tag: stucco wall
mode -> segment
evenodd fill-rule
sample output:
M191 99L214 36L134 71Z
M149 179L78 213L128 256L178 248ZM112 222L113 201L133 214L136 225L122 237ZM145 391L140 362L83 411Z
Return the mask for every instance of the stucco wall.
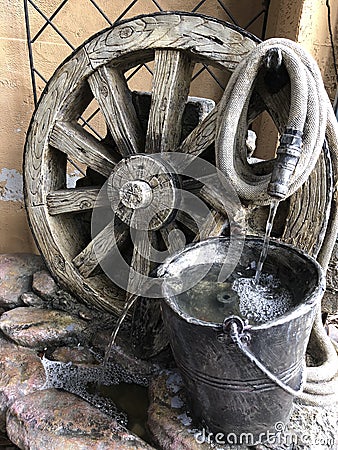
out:
M0 108L1 112L0 133L0 252L17 252L36 251L27 222L22 197L22 156L26 133L33 110L33 103L25 31L23 1L0 0L0 55L2 63L0 70ZM332 72L332 60L327 34L325 0L304 0L304 2L291 0L272 0L268 26L268 32L270 36L276 35L299 39L316 57L321 66L331 94L335 91L335 82ZM90 2L83 0L70 1L55 19L55 23L76 47L93 34L108 25L104 19L90 7ZM46 78L50 77L60 62L71 52L49 25L41 35L34 48L36 67ZM231 10L242 25L246 25L256 12L261 9L262 0L228 0ZM209 77L201 80L193 85L192 94L217 98L220 94L219 88ZM102 0L97 2L113 21L131 1L127 0L114 1ZM227 20L226 15L216 0L208 0L198 12L211 15ZM142 13L150 13L156 9L150 0L140 0L128 13L127 18ZM59 4L61 0L41 0L37 3L46 15L50 16ZM31 30L33 36L44 23L44 19L30 7ZM163 0L159 2L164 9L182 10L182 0ZM146 89L150 81L143 77L135 81L135 88ZM338 3L331 0L334 24L337 24ZM197 0L184 1L184 10L190 10L197 4ZM262 22L258 22L249 30L257 34ZM38 92L43 89L44 83L38 81Z
M305 0L301 1L287 0L271 0L267 30L267 38L272 37L284 37L298 42L308 51L312 54L319 66L322 74L325 86L332 103L335 97L337 86L337 81L333 63L333 55L328 28L328 12L326 4L326 0ZM258 144L257 156L264 158L268 158L272 156L278 141L278 134L270 119L264 116L261 122ZM334 40L336 55L338 55L338 2L335 0L330 0L331 12L331 22L334 36Z

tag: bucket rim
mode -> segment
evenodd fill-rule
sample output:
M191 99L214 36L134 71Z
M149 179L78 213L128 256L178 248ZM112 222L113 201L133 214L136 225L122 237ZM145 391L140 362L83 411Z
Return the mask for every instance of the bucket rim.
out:
M290 321L290 318L295 319L308 313L316 302L320 304L319 300L325 292L326 284L325 272L321 265L311 256L303 250L291 244L281 242L271 237L269 246L281 247L289 250L304 258L312 264L317 272L318 282L312 290L305 295L304 299L301 303L285 313L269 321L255 325L250 324L245 326L245 330L261 330L281 325ZM168 257L158 268L156 272L158 278L165 278L169 266L184 254L189 252L193 249L206 246L212 242L229 242L229 238L225 236L219 236L217 237L210 237L195 243L188 244L183 249ZM222 323L204 321L196 318L184 312L177 306L172 297L165 296L161 298L180 318L191 324L200 325L218 330L222 329ZM245 238L245 242L259 242L263 243L263 238L255 236L250 236Z

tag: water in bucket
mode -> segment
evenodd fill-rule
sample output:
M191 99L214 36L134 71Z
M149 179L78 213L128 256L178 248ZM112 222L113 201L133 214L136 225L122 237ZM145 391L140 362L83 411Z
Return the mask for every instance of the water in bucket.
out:
M292 407L294 391L301 389L304 371L305 354L316 311L324 291L324 278L322 269L315 260L292 246L275 242L271 243L259 284L255 284L256 263L259 259L263 243L262 239L248 238L239 262L232 275L221 284L217 281L220 268L226 259L229 246L228 238L212 238L189 246L166 261L157 273L164 279L162 308L164 321L176 363L183 377L191 412L196 422L204 425L215 433L233 434L250 433L253 437L275 430L274 426L278 422L286 423ZM184 292L178 290L180 284L197 278L200 272L205 274L194 286ZM235 340L233 332L223 320L228 317L236 324L240 324ZM209 271L204 270L206 255L211 255ZM242 348L237 344L236 339L247 338L241 342ZM292 390L284 390L276 380ZM256 362L249 356L254 355Z
M269 274L262 274L260 278L260 283L256 284L253 277L243 277L240 272L235 273L225 282L217 282L217 277L221 267L214 266L205 278L189 290L181 294L177 298L177 305L187 314L200 320L209 322L222 323L225 317L233 315L239 316L246 322L250 324L261 324L278 317L290 310L295 304L292 292L282 285L281 281L276 276Z

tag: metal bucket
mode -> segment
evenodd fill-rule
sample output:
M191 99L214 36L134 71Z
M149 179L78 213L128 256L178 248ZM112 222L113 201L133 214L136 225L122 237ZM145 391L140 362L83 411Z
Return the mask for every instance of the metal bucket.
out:
M276 423L286 423L290 414L295 391L301 390L304 379L305 353L316 311L320 304L325 285L323 270L315 260L294 247L279 243L271 243L263 271L275 275L293 292L295 305L281 316L260 325L247 325L239 317L227 317L223 323L208 322L191 317L180 305L180 295L173 295L173 280L189 280L194 277L195 268L212 260L213 267L217 267L225 261L230 241L226 238L212 238L190 246L167 260L159 269L158 276L164 278L162 314L175 360L183 378L193 418L214 433L237 434L247 433L255 440L262 433L275 430ZM262 239L250 238L246 240L241 258L236 268L248 276L253 276L252 261L258 260L262 247Z

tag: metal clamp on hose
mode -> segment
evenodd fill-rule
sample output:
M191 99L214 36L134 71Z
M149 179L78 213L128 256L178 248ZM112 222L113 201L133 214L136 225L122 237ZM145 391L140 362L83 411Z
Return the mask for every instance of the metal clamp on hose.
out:
M280 139L280 144L277 150L277 159L273 169L270 182L268 186L268 194L279 199L284 199L287 195L289 189L291 176L293 175L301 154L302 146L302 131L291 128L286 128L284 133Z

